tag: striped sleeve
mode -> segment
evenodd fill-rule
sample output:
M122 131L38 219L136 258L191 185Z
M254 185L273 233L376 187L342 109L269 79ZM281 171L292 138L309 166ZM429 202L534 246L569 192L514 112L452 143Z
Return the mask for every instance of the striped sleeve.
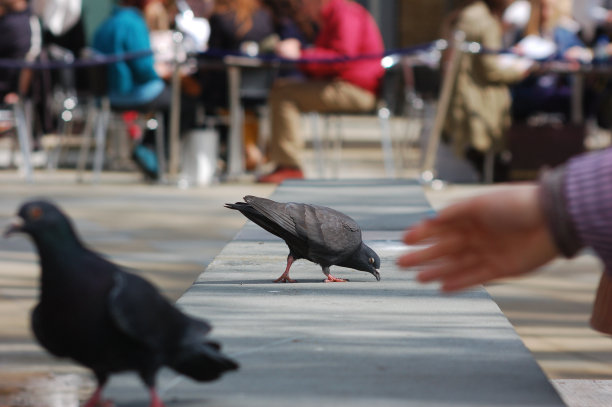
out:
M607 270L612 270L612 147L598 152L582 155L571 160L567 165L565 172L565 181L563 186L567 210L580 240L587 246L591 247L603 261Z

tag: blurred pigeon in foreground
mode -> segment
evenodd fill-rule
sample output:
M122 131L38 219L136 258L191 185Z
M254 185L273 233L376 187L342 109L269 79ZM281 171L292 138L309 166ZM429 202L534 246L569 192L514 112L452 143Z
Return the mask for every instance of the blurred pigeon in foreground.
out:
M165 365L198 381L211 381L220 377L225 371L238 369L238 365L223 355L218 344L207 340L206 335L212 329L206 322L187 316L162 297L152 284L138 276L127 272L84 246L78 237L69 220L57 207L47 201L33 201L24 204L19 211L20 223L16 223L7 229L5 236L15 232L22 232L31 236L39 252L41 268L41 282L40 301L32 313L32 329L39 343L56 357L68 357L93 370L99 386L84 407L95 407L100 401L102 390L110 374L122 371L136 371L150 390L151 407L163 407L155 389L155 377L159 368Z
M346 215L328 207L298 203L280 203L268 199L251 196L244 196L245 202L238 202L234 204L225 204L226 208L238 210L249 219L269 232L283 239L287 244L290 250L287 260L286 271L274 282L296 282L289 277L289 269L294 261L303 258L321 265L323 272L327 278L324 282L342 282L347 281L330 275L330 265L336 265L356 269L370 273L380 280L378 269L380 265L380 258L372 249L363 243L360 228L354 220Z

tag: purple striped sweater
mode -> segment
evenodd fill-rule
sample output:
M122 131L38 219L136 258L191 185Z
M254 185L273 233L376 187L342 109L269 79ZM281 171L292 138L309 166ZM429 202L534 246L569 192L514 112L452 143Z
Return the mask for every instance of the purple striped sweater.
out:
M557 246L565 256L570 257L583 247L591 247L605 264L606 270L612 273L612 147L597 152L580 155L572 159L565 165L544 174L541 180L541 199L547 219Z

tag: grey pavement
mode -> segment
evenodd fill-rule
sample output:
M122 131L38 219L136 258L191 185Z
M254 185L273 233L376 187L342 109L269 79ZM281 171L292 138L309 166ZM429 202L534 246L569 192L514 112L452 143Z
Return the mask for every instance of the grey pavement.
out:
M238 200L245 194L269 196L275 188L249 182L223 184L185 190L169 185L144 185L135 173L103 173L101 185L75 184L73 171L36 171L36 184L26 186L14 171L4 170L0 172L2 195L0 201L0 227L4 227L22 200L32 196L48 196L58 201L75 219L79 230L87 243L124 265L136 269L163 289L170 299L178 299L242 227L245 220L240 214L223 208L223 203ZM508 318L539 365L559 389L569 406L611 406L612 344L608 337L593 332L588 326L590 308L601 267L591 254L585 253L573 261L559 260L530 277L488 285L486 289ZM0 239L0 406L76 406L94 389L90 374L70 362L51 358L34 343L28 328L29 309L33 306L37 293L38 265L32 246L25 238ZM211 400L216 392L240 379L242 372L266 372L265 367L251 364L264 350L274 358L287 360L299 371L289 347L306 351L317 361L320 350L337 343L331 332L318 339L301 331L303 341L290 344L296 337L289 327L278 327L284 335L262 331L252 320L240 321L253 327L256 343L238 348L238 341L230 337L238 328L223 322L236 320L238 312L214 318L214 333L243 364L243 371L210 386L191 383L164 371L159 382L170 405L178 389L185 389L197 398L180 402L195 405ZM420 288L412 284L410 273L398 273L387 259L382 282L376 283L368 274L348 271L339 273L354 280L345 288L320 284L323 276L318 267L303 261L295 265L295 277L301 279L305 298L324 301L314 309L325 314L325 324L332 328L341 320L337 300L332 303L337 314L326 314L324 307L336 290L348 290L345 295L365 298L365 306L375 300L371 287L392 297L390 306L398 307L401 301L419 298L433 305L443 304L433 290L419 297L399 298L389 284L395 278L404 292L416 293ZM229 307L240 308L239 299L248 288L279 305L299 296L292 287L268 284L283 270L286 250L282 244L260 234L262 244L272 254L250 267L255 268L249 287L231 286L213 262L204 275L219 275L219 284L195 285L197 289L209 295L217 290L235 289L241 296L214 299L223 302ZM389 315L378 315L369 307L363 318L354 308L347 311L356 335L361 334L365 317L377 319L374 326L389 329L389 337L375 347L357 343L337 353L353 367L361 351L374 353L386 361L390 359L385 344L394 351L394 329L388 321ZM380 148L344 148L340 179L378 177L383 174ZM449 184L442 190L425 190L427 197L435 208L497 187ZM239 249L259 232L251 225L225 250ZM421 382L407 362L402 368L394 367L393 374L416 381L406 385L417 387ZM356 214L357 207L343 206L364 221L382 197L369 196L368 208ZM483 292L466 294L465 304L490 304ZM122 377L113 381L109 394L122 391L134 379ZM139 393L126 399L117 398L117 405L147 405L137 401L144 395ZM427 354L409 346L405 351L421 362ZM277 386L287 395L295 383L288 378ZM365 235L379 244L384 231L370 231ZM446 377L441 375L436 388L442 401ZM328 195L311 190L308 201L324 199ZM429 343L425 334L421 337L409 337L411 343ZM384 250L385 258L393 258L400 248L396 247L396 252ZM406 307L410 323L419 316ZM483 324L488 316L474 316L475 323ZM318 174L312 165L306 169L310 178ZM403 213L398 225L415 215ZM186 307L192 306L188 295L180 303ZM275 344L280 348L277 356L268 348ZM376 373L386 367L375 364L371 367ZM508 325L500 324L500 331L510 332ZM491 305L490 312L497 322L499 317ZM275 310L271 318L281 318L282 314ZM311 313L306 322L312 325L314 317ZM305 363L303 369L312 369L311 363ZM339 371L335 381L347 373ZM385 390L391 385L379 383Z
M281 185L271 198L280 201L308 201L336 208L355 218L364 231L364 239L381 257L381 283L366 273L337 268L331 270L336 276L351 278L349 283L325 284L319 266L302 260L293 270L292 277L299 281L295 284L275 284L271 281L283 271L288 250L283 242L250 223L236 239L229 243L178 302L187 312L209 320L215 328L214 335L242 365L239 371L211 384L200 385L170 374L165 376L163 392L169 406L286 406L289 400L295 406L336 406L340 405L417 406L560 406L564 404L509 322L484 289L480 288L450 297L440 296L436 286L423 286L415 282L413 272L399 271L394 264L397 254L406 249L399 239L405 226L433 214L420 185L413 181L349 180L291 182ZM107 393L118 399L136 405L145 403L148 396L139 383L121 378Z

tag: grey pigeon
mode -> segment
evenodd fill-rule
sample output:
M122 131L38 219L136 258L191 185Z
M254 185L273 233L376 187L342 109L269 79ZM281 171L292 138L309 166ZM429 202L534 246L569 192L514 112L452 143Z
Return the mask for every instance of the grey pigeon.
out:
M355 221L347 215L328 207L294 202L282 203L267 199L253 196L245 196L244 201L225 205L226 208L237 210L249 219L267 231L283 239L288 246L290 250L285 271L275 282L296 282L288 276L293 261L304 258L320 265L326 277L325 282L341 282L348 281L330 275L330 266L335 265L364 271L373 274L379 282L380 257L362 241L361 229Z
M72 226L69 218L50 202L41 200L24 203L18 213L19 221L8 228L4 236L17 232L29 234L36 246L40 257L41 279L40 300L32 312L31 325L36 338L41 345L55 356L70 358L93 370L99 386L85 405L91 407L98 405L104 386L112 373L124 371L135 371L150 390L152 407L164 406L155 391L155 379L158 369L165 365L198 381L213 381L225 372L237 369L238 365L220 352L220 345L205 338L211 328L208 323L186 315L169 302L146 280L121 268L83 245Z

